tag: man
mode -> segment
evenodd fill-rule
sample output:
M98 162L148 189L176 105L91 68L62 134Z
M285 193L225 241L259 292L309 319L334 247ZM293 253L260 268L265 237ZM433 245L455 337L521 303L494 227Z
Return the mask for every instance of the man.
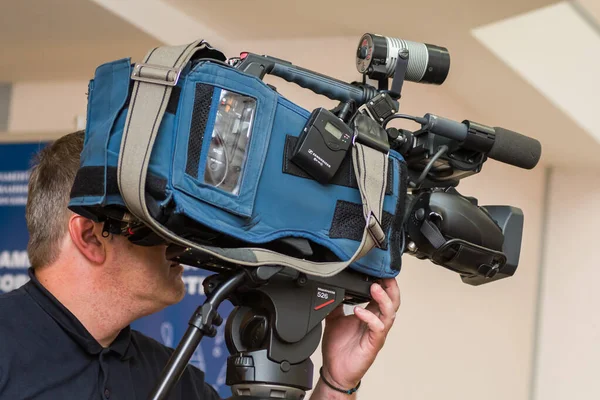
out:
M29 272L31 280L21 288L0 297L0 399L146 399L173 350L129 328L132 322L180 301L185 293L181 266L166 259L166 246L143 247L134 245L123 236L103 234L103 226L68 210L69 194L77 171L84 138L83 132L76 132L59 139L41 152L30 179L26 217L30 237L28 252L32 267ZM381 349L393 322L400 303L398 286L394 278L372 286L373 302L366 309L356 308L355 315L345 316L340 307L327 318L323 339L323 375L314 389L313 399L349 399L357 395L341 393L356 387ZM172 393L172 399L217 400L217 394L204 380L203 372L189 365Z

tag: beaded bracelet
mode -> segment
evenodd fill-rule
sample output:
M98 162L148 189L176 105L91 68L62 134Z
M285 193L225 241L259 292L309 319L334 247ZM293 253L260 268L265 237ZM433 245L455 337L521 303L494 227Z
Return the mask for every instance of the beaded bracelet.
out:
M323 369L322 367L321 367L319 372L322 379L325 384L331 388L339 392L346 394L351 395L356 392L357 392L361 384L362 380L358 383L356 387L348 390L341 389L334 386L326 380L322 373Z

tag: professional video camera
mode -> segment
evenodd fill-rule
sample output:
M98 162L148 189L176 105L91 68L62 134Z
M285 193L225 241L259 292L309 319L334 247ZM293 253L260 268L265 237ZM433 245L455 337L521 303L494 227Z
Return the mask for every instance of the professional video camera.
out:
M371 284L379 279L398 275L401 255L407 253L457 272L465 283L479 285L514 275L518 264L524 218L520 209L509 206L479 206L475 198L462 196L456 189L461 179L480 172L488 157L522 168L533 169L541 156L540 142L514 132L469 121L458 122L428 113L421 118L398 113L404 81L442 85L449 73L450 57L447 48L366 33L359 41L355 62L363 81L346 83L269 56L246 53L230 59L203 41L181 47L152 50L143 62L132 67L127 59L100 66L90 87L86 142L70 205L71 210L105 222L105 231L126 235L134 243L145 245L167 242L171 259L218 273L203 282L207 299L191 318L190 325L150 398L165 399L204 335L214 336L222 320L216 310L223 300L230 300L235 307L226 324L226 341L228 348L227 382L237 399L302 399L312 387L313 365L309 359L320 343L323 319L339 305L369 302ZM318 108L310 114L277 94L276 88L261 81L269 73L340 102L334 109ZM388 126L396 118L416 122L422 127L415 131ZM291 204L299 208L297 217L279 210ZM94 94L95 85L101 86L100 94ZM101 188L89 182L104 181Z
M295 67L286 62L269 57L245 54L243 60L236 64L240 69L263 78L267 72L342 102L333 112L336 117L355 128L359 135L366 131L371 145L398 151L407 161L409 176L407 202L408 206L404 221L408 253L417 257L430 259L435 263L459 273L464 282L474 285L486 283L513 275L518 265L523 224L523 214L518 208L507 206L478 207L476 198L461 196L455 188L461 179L480 172L487 157L516 166L528 169L534 168L541 154L541 146L538 141L502 128L494 128L468 120L457 122L432 114L418 117L396 113L404 81L434 84L443 84L449 72L450 58L446 48L371 34L366 34L361 38L357 51L356 63L358 71L363 75L363 82L351 86L308 70ZM305 146L318 148L315 152L324 159L333 162L337 153L327 140L340 141L338 129L318 125L326 116L325 111L319 110L319 114L313 114L312 130L304 133ZM301 146L297 151L297 162L317 179L322 178L325 183L336 171L311 162L312 154L307 154ZM386 128L393 119L407 119L418 123L423 127L414 133L405 129ZM378 91L365 83L367 77L378 81ZM324 137L320 143L310 142L318 137ZM392 77L392 83L388 90L388 79ZM328 176L321 176L326 169Z

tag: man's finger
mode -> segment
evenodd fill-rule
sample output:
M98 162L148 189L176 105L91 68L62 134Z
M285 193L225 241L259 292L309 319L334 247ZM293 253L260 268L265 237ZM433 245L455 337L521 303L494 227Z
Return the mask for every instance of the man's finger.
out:
M386 328L389 330L393 324L396 314L395 306L390 298L383 288L378 284L374 283L371 287L371 292L372 296L376 303L376 307L378 308L381 313L380 319L382 320ZM371 304L366 308L373 310L373 305Z
M382 280L381 285L392 301L394 306L394 310L397 312L399 309L401 302L400 290L397 282L395 278L388 278Z
M376 337L384 337L385 327L383 321L370 311L361 307L356 306L354 310L354 315L358 318L363 322L367 324L369 330L375 333Z

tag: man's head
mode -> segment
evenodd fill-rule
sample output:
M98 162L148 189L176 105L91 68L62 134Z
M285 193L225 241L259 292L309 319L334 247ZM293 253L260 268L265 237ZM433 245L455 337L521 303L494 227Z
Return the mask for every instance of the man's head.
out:
M28 251L31 264L37 275L54 276L67 275L68 283L78 284L85 282L98 286L93 289L110 292L128 302L134 313L147 314L180 301L185 293L185 288L181 277L183 268L166 260L166 246L143 247L134 245L124 237L103 232L103 223L95 222L72 212L67 208L71 189L80 164L80 154L83 148L84 133L80 131L61 137L40 152L31 173L26 210L26 219L30 237Z

